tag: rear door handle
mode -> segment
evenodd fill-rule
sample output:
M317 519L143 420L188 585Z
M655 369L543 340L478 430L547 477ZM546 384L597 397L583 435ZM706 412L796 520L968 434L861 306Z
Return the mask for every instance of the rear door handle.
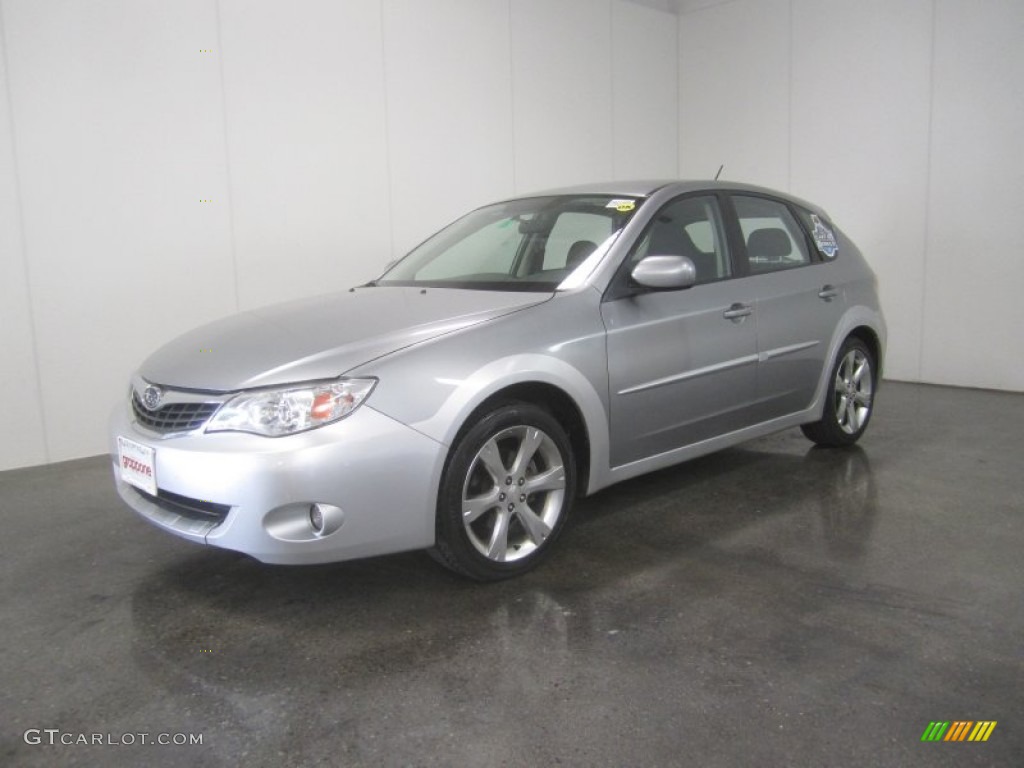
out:
M737 322L752 314L752 306L740 303L733 303L728 309L723 312L723 317Z
M818 293L818 297L827 302L829 302L839 294L838 290L833 286L829 284L825 284Z

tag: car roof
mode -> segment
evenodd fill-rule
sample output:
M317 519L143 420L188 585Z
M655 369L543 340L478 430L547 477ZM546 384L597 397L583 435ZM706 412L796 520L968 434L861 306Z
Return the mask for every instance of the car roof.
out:
M654 180L624 180L608 182L597 182L543 190L535 194L541 195L582 194L647 196L664 187L681 183L686 184L694 184L696 189L700 186L695 182L681 182L669 179Z
M572 194L615 195L646 197L663 190L671 195L702 191L723 191L746 192L768 195L790 201L815 212L823 212L819 206L785 192L756 185L730 181L653 179L655 180L628 180L591 183L544 190L516 197L527 197Z

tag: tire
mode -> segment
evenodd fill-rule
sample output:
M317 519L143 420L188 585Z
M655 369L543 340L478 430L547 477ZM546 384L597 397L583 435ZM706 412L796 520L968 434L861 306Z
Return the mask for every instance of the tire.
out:
M826 447L846 447L855 444L866 429L872 415L877 372L874 356L866 344L858 338L851 336L846 339L840 349L832 368L821 418L816 422L801 427L805 436L817 444Z
M576 469L571 445L562 426L546 411L532 404L507 402L482 416L458 437L442 477L436 516L436 544L431 553L440 563L462 575L481 581L493 581L519 576L540 564L547 556L565 524L575 497Z

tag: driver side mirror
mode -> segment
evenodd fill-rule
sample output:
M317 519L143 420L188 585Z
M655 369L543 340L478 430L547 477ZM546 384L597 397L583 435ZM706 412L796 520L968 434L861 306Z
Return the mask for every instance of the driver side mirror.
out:
M673 255L652 255L644 258L631 270L631 278L639 285L652 290L677 290L692 287L696 281L696 270L693 262L689 257Z

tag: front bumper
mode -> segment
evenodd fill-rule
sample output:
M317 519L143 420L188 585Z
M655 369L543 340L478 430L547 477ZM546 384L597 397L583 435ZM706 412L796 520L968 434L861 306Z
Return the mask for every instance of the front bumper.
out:
M127 404L122 404L111 417L110 441L114 478L121 499L150 522L185 539L242 552L267 563L308 564L339 561L431 546L434 542L434 521L438 485L447 447L365 405L346 418L332 425L287 437L269 438L243 433L197 433L163 437L138 425ZM154 448L155 477L162 499L154 498L121 480L118 464L117 435ZM333 532L317 535L309 522L309 507L316 502L338 508ZM216 516L190 513L189 506L221 512Z

